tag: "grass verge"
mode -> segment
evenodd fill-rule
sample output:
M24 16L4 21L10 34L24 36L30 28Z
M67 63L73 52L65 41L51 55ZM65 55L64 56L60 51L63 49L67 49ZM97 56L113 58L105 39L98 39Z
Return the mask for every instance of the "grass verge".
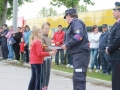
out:
M92 72L88 72L87 70L87 76L90 77L99 79L104 80L111 81L111 75L106 75L102 74L102 71L101 71L97 73L96 73L94 69ZM58 70L66 72L73 73L73 69L67 68L66 69L65 65L55 65L53 62L52 67L52 69Z

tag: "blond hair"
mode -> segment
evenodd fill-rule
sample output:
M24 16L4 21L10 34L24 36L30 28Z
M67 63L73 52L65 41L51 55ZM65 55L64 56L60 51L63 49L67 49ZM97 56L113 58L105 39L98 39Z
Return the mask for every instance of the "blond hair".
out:
M41 29L45 29L44 28L47 24L50 28L50 23L48 22L44 23L43 23L41 27Z
M39 28L34 28L32 31L31 35L29 39L29 50L31 47L32 43L34 39L36 39L40 41L42 44L42 37L40 37L38 36L38 32L42 30Z

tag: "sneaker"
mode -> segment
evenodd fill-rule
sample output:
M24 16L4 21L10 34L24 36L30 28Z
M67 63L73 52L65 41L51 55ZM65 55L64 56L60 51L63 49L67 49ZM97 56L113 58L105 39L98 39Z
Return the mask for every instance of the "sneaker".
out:
M17 60L14 60L14 62L17 62Z
M101 70L98 69L94 72L99 72Z
M105 75L110 75L111 73L106 72Z
M70 67L70 63L69 65L68 63L66 67Z
M70 68L73 68L73 65L70 65Z
M11 60L9 59L8 57L7 61Z
M90 72L92 72L92 69L87 70Z

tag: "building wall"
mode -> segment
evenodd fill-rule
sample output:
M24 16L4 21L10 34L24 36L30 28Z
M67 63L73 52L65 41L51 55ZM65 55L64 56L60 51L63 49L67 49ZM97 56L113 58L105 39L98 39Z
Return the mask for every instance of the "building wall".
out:
M113 16L113 11L110 9L106 10L95 11L89 12L83 12L78 14L79 18L80 19L84 21L87 27L88 31L91 31L91 29L93 25L98 25L101 29L101 25L104 24L109 24L107 25L112 26L114 24L115 20ZM54 32L55 30L58 26L59 24L63 26L63 28L67 28L68 25L65 19L63 19L63 16L50 16L52 17L48 17L38 18L25 20L25 24L29 25L31 27L35 25L36 26L40 28L42 24L42 23L49 22L51 25L51 30L52 28Z

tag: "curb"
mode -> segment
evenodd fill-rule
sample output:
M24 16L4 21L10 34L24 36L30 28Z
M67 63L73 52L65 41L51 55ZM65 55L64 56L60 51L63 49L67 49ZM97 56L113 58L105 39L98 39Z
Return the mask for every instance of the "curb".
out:
M96 84L102 86L100 85L104 86L111 87L111 82L109 81L99 79L88 77L86 77L86 81L92 83ZM52 73L56 74L57 75L64 76L65 77L72 78L73 74L71 73L66 72L53 69L51 69Z
M91 83L96 84L102 86L112 87L111 86L111 82L109 81L99 79L95 78L92 78L87 76L86 79L86 81ZM57 75L65 77L72 79L73 74L71 73L66 72L58 70L52 69L51 68L51 72ZM24 66L30 67L30 64L24 64Z

